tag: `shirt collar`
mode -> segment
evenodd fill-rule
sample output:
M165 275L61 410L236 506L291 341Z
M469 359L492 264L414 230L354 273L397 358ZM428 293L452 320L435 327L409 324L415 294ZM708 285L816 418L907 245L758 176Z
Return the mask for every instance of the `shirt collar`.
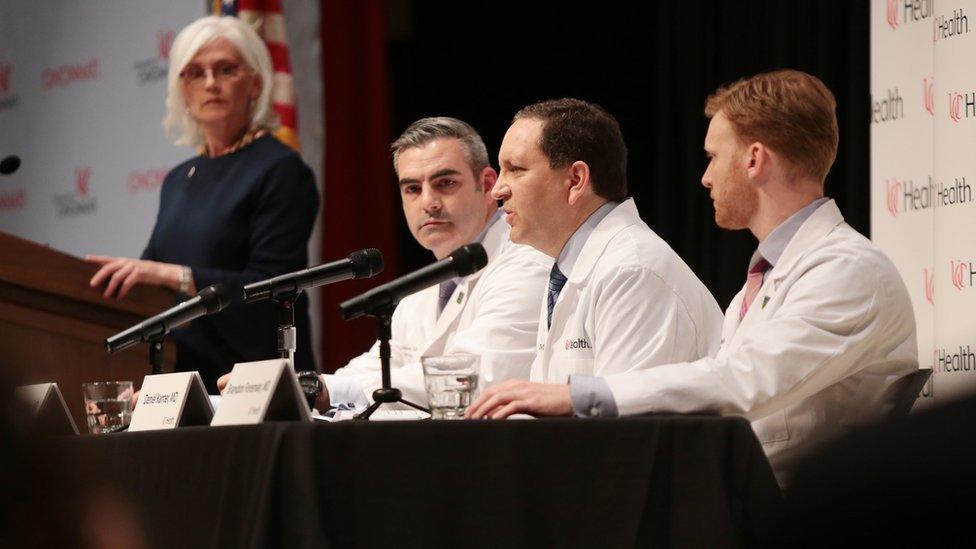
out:
M771 267L776 265L788 245L804 222L823 204L830 200L826 196L812 202L795 213L777 227L759 244L750 261L750 268L758 262L760 257L765 258Z
M472 242L475 243L481 243L494 224L502 217L503 211L501 208L497 208L488 220L485 226ZM445 284L454 283L457 287L463 282L466 277L456 277L448 281L441 283L442 288Z
M558 257L557 262L560 271L568 278L584 247L586 242L591 234L603 219L615 208L621 204L618 202L608 201L590 215L573 234L564 246Z
M498 208L492 215L488 220L485 226L481 232L477 236L473 242L481 243L484 239L488 232L495 223L501 218L503 211L501 208Z

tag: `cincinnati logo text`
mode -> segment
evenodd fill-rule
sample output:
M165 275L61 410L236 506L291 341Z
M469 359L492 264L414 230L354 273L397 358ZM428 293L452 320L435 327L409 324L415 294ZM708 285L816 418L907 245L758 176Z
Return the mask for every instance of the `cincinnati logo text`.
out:
M934 23L934 42L948 39L963 34L969 33L968 18L964 12L963 8L956 10L954 8L952 16L936 16Z
M59 67L46 69L42 73L42 89L46 90L56 87L62 87L70 85L77 82L97 79L100 74L100 62L98 58L94 58L78 64L70 65L63 65Z
M134 193L150 190L155 190L160 187L166 175L167 171L163 169L151 169L144 171L133 171L128 174L126 186L129 193Z
M976 269L974 269L974 265L971 261L955 260L950 260L950 271L951 283L957 290L961 291L967 288L973 287L974 280L976 280Z
M5 191L0 191L0 211L13 211L22 210L26 207L27 199L26 191L22 188Z
M918 185L912 180L902 181L893 178L885 180L886 186L886 208L892 216L896 216L900 213L906 213L940 207L973 202L973 192L965 177L954 178L953 183L949 184L942 182L934 185L930 176L926 185Z
M878 123L892 121L904 118L904 102L899 92L897 86L893 89L888 89L885 96L876 101L872 98L872 123Z

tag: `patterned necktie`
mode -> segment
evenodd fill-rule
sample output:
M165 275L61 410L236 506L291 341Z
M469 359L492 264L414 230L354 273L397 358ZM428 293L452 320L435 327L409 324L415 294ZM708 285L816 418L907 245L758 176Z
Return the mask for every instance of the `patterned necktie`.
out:
M547 305L548 309L547 316L547 326L551 328L551 319L554 306L562 289L567 281L567 277L562 273L558 267L558 263L554 263L553 267L550 273L548 286Z
M751 303L756 297L762 284L764 276L770 265L765 259L760 257L760 259L748 272L745 293L740 309L739 318L740 322L746 314Z
M438 316L440 315L453 294L458 284L453 280L448 280L450 281L442 282L439 286Z

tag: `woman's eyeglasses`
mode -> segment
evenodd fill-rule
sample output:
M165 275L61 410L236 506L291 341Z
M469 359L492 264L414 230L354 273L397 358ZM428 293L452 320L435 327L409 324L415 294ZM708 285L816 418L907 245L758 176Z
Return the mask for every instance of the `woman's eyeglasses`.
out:
M208 70L212 75L213 79L218 82L222 82L234 79L242 73L251 69L240 64L231 62L218 62L208 69L201 66L193 64L186 66L180 73L180 77L187 83L193 85L201 84L206 81L206 77Z

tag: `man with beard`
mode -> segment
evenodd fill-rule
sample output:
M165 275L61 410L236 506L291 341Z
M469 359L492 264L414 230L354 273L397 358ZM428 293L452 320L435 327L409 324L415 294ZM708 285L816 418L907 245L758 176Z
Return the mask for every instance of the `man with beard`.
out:
M898 380L918 369L915 324L909 295L894 265L876 246L845 223L834 201L823 196L824 181L837 152L838 134L834 96L819 79L799 71L785 70L753 76L720 89L707 99L705 113L711 119L704 146L710 162L701 180L714 201L716 224L731 231L748 228L760 243L750 262L746 284L727 308L721 347L716 356L594 378L574 376L566 386L510 381L488 390L469 408L468 416L502 418L517 412L538 415L571 415L573 400L585 390L597 404L592 409L623 415L658 412L712 412L746 416L751 422L781 484L785 486L796 463L809 449L853 423L879 417L896 396Z

